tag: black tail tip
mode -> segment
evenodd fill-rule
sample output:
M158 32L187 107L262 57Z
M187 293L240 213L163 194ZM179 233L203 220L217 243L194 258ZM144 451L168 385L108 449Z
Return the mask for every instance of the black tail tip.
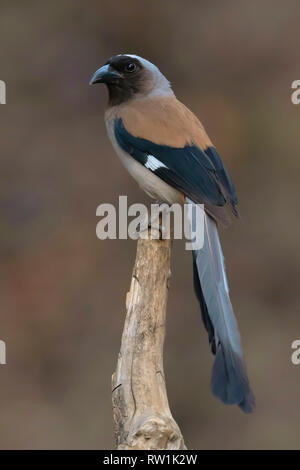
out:
M217 351L213 367L211 381L211 388L213 395L220 399L225 405L238 405L243 412L249 414L254 410L255 404L255 400L254 395L251 389L247 375L245 362L243 358L238 355L230 354L226 353L227 349L220 346Z
M253 412L255 408L255 397L251 389L250 388L248 394L244 397L243 401L238 405L244 413L249 414Z

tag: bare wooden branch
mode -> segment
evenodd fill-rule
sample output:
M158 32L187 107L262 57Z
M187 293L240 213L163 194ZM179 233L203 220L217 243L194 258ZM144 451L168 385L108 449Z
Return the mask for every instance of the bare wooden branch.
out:
M168 449L185 449L184 441L179 428L172 416L169 406L167 397L163 367L163 347L165 332L167 298L170 274L171 240L155 240L150 239L139 239L130 290L127 295L126 306L127 311L117 366L112 378L112 397L116 439L118 449L147 449L151 450Z

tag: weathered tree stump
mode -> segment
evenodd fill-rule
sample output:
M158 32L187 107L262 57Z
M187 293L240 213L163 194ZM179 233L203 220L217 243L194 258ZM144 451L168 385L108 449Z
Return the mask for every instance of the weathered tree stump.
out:
M163 367L163 348L165 333L167 297L168 293L170 274L171 240L151 239L149 234L149 239L138 239L136 258L131 281L131 286L126 299L126 316L121 345L116 370L112 378L112 391L113 413L117 448L130 450L137 449L151 450L166 449L170 450L185 449L184 441L178 425L173 418L168 404Z

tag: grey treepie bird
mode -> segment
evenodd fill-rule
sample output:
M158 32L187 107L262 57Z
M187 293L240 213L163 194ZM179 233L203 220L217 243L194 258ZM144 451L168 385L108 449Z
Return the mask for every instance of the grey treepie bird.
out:
M141 57L130 54L120 54L110 58L105 65L96 71L91 80L90 84L103 83L107 84L109 95L109 103L105 113L105 119L108 135L117 154L126 168L142 189L151 197L169 204L185 202L189 204L203 204L205 209L204 224L204 245L202 249L193 251L194 287L201 309L203 322L208 334L210 346L215 358L212 372L211 385L213 394L226 404L231 405L237 404L244 412L249 413L254 409L254 396L250 387L242 351L237 323L230 300L223 255L218 234L218 223L226 226L231 222L225 208L226 202L234 215L238 217L237 198L233 184L220 157L202 125L195 115L176 98L169 82L156 66Z

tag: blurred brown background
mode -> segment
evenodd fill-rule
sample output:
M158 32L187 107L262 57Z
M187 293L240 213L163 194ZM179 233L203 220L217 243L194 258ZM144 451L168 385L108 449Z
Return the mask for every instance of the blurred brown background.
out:
M136 243L132 241L99 241L95 234L97 206L103 202L117 203L119 194L127 194L130 202L149 202L120 164L109 143L102 120L107 97L105 87L87 87L91 74L113 54L127 52L141 55L156 63L172 82L177 96L199 116L229 169L238 191L242 220L221 233L234 308L239 320L250 379L257 398L257 407L254 415L246 416L236 407L225 407L210 394L209 383L213 359L193 292L191 256L178 241L174 244L172 282L168 306L165 370L171 409L182 430L188 447L199 449L230 448L235 449L300 448L300 368L291 364L291 342L300 337L299 290L299 249L300 226L298 220L299 182L300 108L291 104L291 81L299 79L300 5L297 0L195 1L98 0L47 2L2 0L0 19L0 78L7 82L7 105L0 106L0 203L1 207L0 230L0 338L7 343L7 365L0 367L0 445L1 449L32 448L112 448L114 444L112 426L110 378L116 363L125 311L124 303L134 260Z

